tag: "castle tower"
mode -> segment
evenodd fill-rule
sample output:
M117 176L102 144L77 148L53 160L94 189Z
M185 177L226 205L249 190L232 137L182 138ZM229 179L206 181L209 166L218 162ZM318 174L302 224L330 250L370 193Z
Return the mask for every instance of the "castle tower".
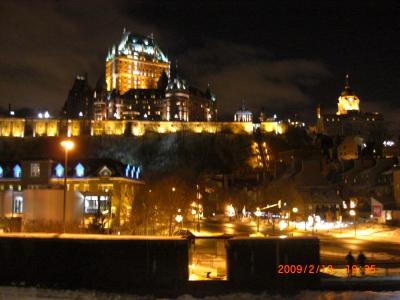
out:
M348 111L358 111L360 110L359 106L360 100L357 96L351 89L349 83L349 76L350 75L346 74L345 86L344 89L338 99L338 108L337 115L342 115L347 114Z
M163 73L169 75L169 60L156 43L153 36L143 37L135 35L124 29L121 40L117 45L113 45L106 58L106 67L105 74L107 86L107 91L115 90L121 95L132 89L157 89L159 80Z

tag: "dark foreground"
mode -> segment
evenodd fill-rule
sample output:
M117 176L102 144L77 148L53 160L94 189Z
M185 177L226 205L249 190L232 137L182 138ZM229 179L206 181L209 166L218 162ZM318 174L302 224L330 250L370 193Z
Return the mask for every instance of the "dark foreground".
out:
M134 237L130 236L52 235L18 234L16 235L0 235L0 286L35 287L64 290L88 290L129 295L148 295L174 298L187 294L197 297L224 295L235 293L297 295L302 290L326 291L357 290L394 291L400 288L400 278L365 278L340 279L315 272L320 264L319 251L319 240L314 238L231 238L226 240L227 273L228 281L189 281L189 267L192 263L192 255L193 241L189 238ZM302 272L284 272L283 266L302 266Z

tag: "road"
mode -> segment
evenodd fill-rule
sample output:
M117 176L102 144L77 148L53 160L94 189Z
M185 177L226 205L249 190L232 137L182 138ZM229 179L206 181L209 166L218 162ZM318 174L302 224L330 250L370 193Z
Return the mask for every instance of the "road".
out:
M396 243L377 241L371 241L353 238L337 238L320 234L318 236L320 239L320 249L322 263L340 264L344 264L345 262L344 258L349 251L351 251L355 257L361 251L363 251L369 262L386 263L392 263L394 262L400 266L400 243ZM207 219L201 221L201 230L205 232L214 233L223 233L237 235L245 235L247 236L256 232L257 230L256 222L249 224L238 223L223 219L217 220L205 220ZM260 231L264 234L273 234L272 227L261 222ZM279 231L278 225L275 225L275 234L279 235L280 233L285 234L285 232ZM305 235L305 232L294 232L293 235ZM307 235L311 235L311 233L307 233Z

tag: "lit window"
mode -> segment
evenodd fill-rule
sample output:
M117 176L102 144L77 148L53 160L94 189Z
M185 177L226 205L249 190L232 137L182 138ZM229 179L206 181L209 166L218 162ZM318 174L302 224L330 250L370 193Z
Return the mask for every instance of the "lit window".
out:
M105 195L97 196L99 195L86 195L84 198L84 210L86 214L97 214L98 212L105 213L108 211L109 207L109 196Z
M80 163L78 163L75 168L77 178L78 177L83 177L84 175L84 168L82 164Z
M112 175L112 173L110 169L106 166L102 166L104 167L99 171L99 175L101 176L108 177Z
M31 177L40 177L40 164L38 163L31 163L30 166L30 173Z
M125 169L125 176L128 177L129 177L130 167L130 165L128 164Z
M141 171L141 169L139 165L137 168L136 175L136 179L138 179L140 175Z
M15 178L20 178L21 176L21 168L18 164L16 165L15 165L13 169L13 173Z
M17 213L16 214L24 212L23 211L23 197L21 196L17 196L14 198L13 205L13 213Z
M0 165L0 178L2 178L4 174L3 169Z
M55 168L55 171L56 177L63 177L64 173L64 167L59 163L58 163Z

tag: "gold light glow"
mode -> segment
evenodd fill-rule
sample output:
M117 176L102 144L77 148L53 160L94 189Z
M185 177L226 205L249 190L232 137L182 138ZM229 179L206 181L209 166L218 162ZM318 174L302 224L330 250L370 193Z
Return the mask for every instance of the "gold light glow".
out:
M73 149L74 147L74 142L70 140L65 140L60 143L63 148L68 151Z

